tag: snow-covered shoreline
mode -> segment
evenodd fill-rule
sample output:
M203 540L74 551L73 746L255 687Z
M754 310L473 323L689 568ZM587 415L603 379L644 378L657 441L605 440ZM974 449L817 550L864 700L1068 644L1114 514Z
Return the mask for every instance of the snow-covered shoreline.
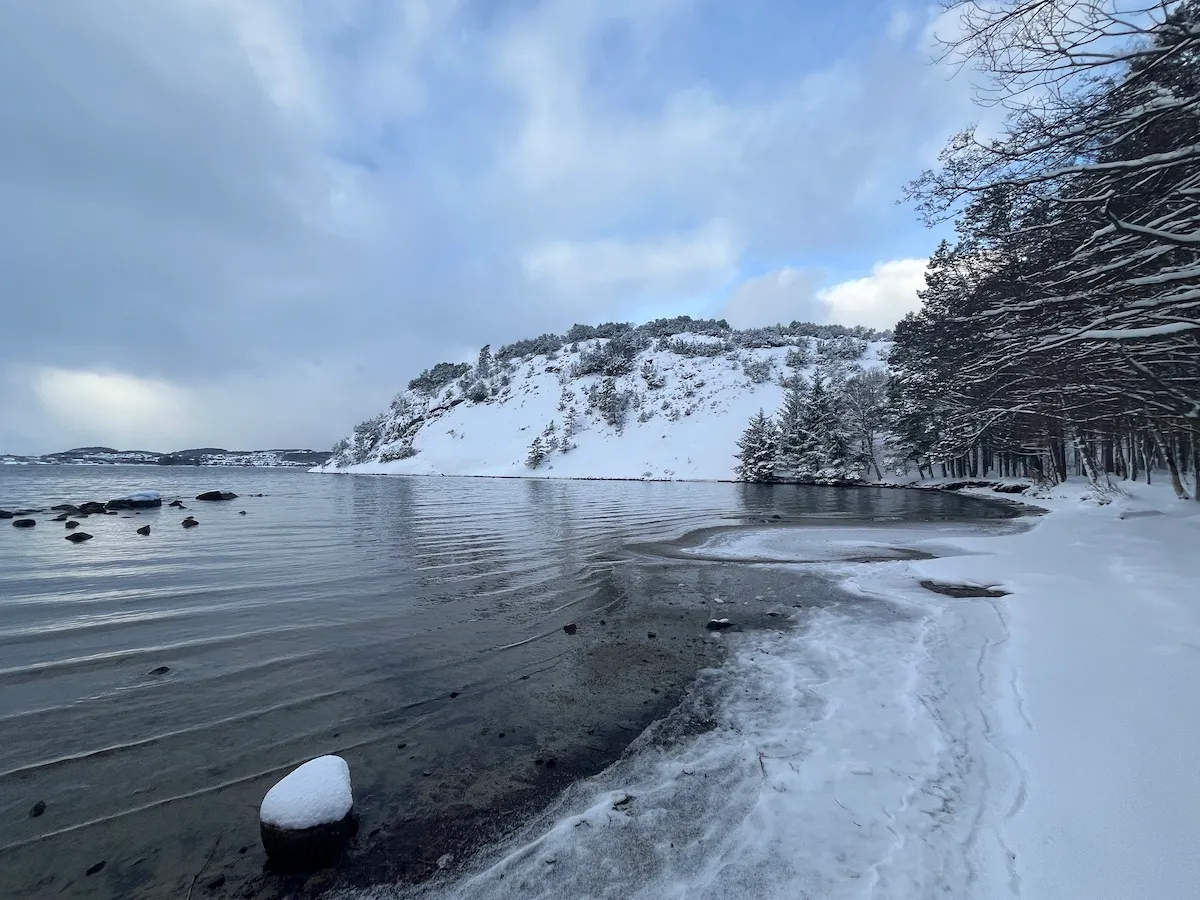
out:
M696 551L730 560L836 559L818 548L886 545L933 552L933 560L817 564L846 591L869 602L846 600L802 613L799 629L741 635L727 665L702 676L683 708L642 737L623 760L597 778L576 784L548 813L466 878L417 891L434 897L839 897L1081 898L1190 898L1200 880L1200 828L1193 814L1200 800L1200 776L1188 768L1200 730L1200 601L1194 597L1200 566L1186 551L1200 535L1200 505L1176 500L1167 487L1130 486L1131 494L1097 506L1084 484L1071 483L1028 498L1049 513L1014 527L930 523L918 527L754 529L720 534ZM1000 599L955 599L926 591L921 580L1002 587L1011 593ZM721 613L731 615L762 598L725 598Z

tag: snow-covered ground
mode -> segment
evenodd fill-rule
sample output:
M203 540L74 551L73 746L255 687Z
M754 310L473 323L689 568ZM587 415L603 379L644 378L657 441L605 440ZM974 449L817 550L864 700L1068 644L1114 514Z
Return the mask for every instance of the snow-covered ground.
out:
M815 368L817 342L798 339L813 361L795 370L785 365L790 347L736 349L717 356L682 356L668 349L645 349L635 357L632 373L617 380L617 389L635 398L620 428L610 426L588 401L587 390L603 381L599 375L573 377L570 373L582 354L603 342L583 341L578 350L526 357L509 373L491 375L494 394L479 403L463 397L463 383L455 382L432 398L410 390L400 394L401 413L394 408L382 424L383 438L364 452L365 461L340 467L336 459L311 471L383 474L686 480L733 480L737 440L760 407L771 415L785 397L780 379L798 373L810 378ZM526 464L534 437L545 439L550 424L556 447L535 470ZM868 368L880 366L889 342L868 342L862 358L843 366ZM758 382L747 372L747 366L766 365L768 373ZM704 335L680 334L675 339L686 342L712 341ZM649 363L657 376L647 380L642 370ZM409 458L395 458L402 452L414 453Z
M937 552L937 559L867 563L817 562L854 598L803 613L795 630L716 637L735 642L728 664L703 676L680 711L645 734L623 760L596 778L576 785L541 819L465 877L416 892L454 898L950 898L1066 900L1180 900L1197 897L1200 883L1200 774L1195 765L1200 730L1200 504L1176 500L1167 488L1139 486L1105 506L1083 499L1085 487L1070 484L1035 499L1051 513L1000 534L948 526L760 530L723 534L695 552L737 560L835 560L849 549L888 547ZM923 579L1001 587L1012 593L1000 599L953 599L921 588ZM761 600L724 597L719 613L736 620L739 606Z

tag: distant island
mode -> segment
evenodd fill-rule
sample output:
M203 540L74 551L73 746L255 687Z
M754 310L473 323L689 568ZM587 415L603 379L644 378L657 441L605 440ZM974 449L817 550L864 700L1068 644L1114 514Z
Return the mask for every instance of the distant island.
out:
M83 447L39 456L0 455L0 465L140 465L195 466L277 467L308 468L325 464L331 456L331 452L304 449L230 450L219 448L196 448L164 453L142 450L122 450L106 447Z

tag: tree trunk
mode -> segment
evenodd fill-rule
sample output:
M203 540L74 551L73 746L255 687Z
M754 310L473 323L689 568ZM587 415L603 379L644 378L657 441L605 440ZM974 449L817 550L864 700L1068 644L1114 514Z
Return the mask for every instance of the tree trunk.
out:
M1173 490L1179 499L1188 499L1188 495L1182 483L1178 467L1168 439L1157 427L1152 433L1155 441L1167 467Z

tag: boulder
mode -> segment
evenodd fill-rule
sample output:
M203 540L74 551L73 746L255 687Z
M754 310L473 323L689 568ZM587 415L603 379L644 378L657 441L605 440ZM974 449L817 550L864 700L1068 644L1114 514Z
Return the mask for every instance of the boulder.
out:
M132 493L122 498L110 500L106 505L107 511L118 510L128 510L154 508L162 507L162 497L159 492L152 490L144 490Z
M347 840L354 835L356 827L349 767L339 756L323 756L305 763L286 776L269 790L260 806L260 831L264 847L272 865L280 869L309 871L331 865L337 861Z
M136 530L139 535L145 536L151 534L151 527L148 525L140 527Z
M237 498L238 494L230 492L213 491L209 491L197 495L196 500L205 501L229 501Z
M93 536L87 533L75 531L66 535L65 539L73 543L81 543L90 540Z
M36 526L36 521L32 519L23 518L21 519L14 519L12 525L17 528L32 528Z
M12 519L15 515L14 513L6 510L0 510L0 520Z
M95 501L89 501L80 505L78 508L79 513L83 514L104 513L107 504Z

